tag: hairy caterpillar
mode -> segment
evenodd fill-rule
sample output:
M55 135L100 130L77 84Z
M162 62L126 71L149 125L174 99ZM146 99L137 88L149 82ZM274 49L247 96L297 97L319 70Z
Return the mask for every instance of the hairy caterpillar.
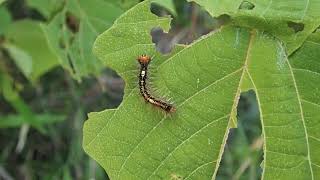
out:
M148 66L152 59L150 56L144 55L142 55L137 58L137 60L140 64L139 83L140 93L143 98L148 102L153 105L162 109L167 112L175 112L176 110L173 106L173 105L158 99L157 99L151 95L150 94L146 86L147 77L148 71Z

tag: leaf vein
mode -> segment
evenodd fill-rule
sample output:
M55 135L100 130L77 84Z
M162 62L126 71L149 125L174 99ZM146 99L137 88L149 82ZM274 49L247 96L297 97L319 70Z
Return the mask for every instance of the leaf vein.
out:
M320 76L320 73L318 72L313 71L308 69L294 68L292 68L292 70L297 71L304 71L309 73L313 73Z
M200 132L206 128L220 120L221 120L231 115L229 114L228 114L224 116L216 119L209 123L204 126L192 134L191 136L184 140L174 149L164 158L158 166L153 172L147 179L151 179L149 178L156 173L168 158L171 157L172 154L177 150L185 143L188 141Z
M301 101L308 103L315 106L320 107L320 104L315 103L304 99L301 99Z
M320 138L317 138L313 136L309 135L309 137L315 140L320 142Z
M195 169L184 178L185 180L189 178L191 176L198 170L203 167L208 165L211 164L215 163L217 161L214 161L210 162L203 164Z
M279 167L268 165L265 166L276 169L285 170L293 169L298 167L302 165L303 163L304 165L304 160L302 160L298 165L291 167L286 168L282 167Z
M299 107L301 112L301 118L303 125L305 133L305 137L307 146L307 151L308 155L307 158L309 162L309 166L312 179L313 180L314 180L314 176L313 171L311 164L310 151L310 147L308 137L307 127L306 127L303 110L302 106L301 99L298 89L295 77L291 66L286 57L286 63L288 64L289 70L290 70L294 85L296 93L297 93L297 98L299 103ZM283 46L281 45L279 46L283 48ZM308 1L309 3L309 0Z
M266 152L269 152L281 155L292 156L305 157L307 157L305 155L293 154L291 154L283 152L274 151L270 150L266 150Z

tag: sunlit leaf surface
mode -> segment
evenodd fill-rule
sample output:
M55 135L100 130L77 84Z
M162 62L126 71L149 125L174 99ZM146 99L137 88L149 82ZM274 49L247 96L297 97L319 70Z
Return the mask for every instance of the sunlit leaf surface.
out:
M319 66L313 66L319 63L319 37L314 35L291 57L287 56L285 46L281 41L267 33L258 30L227 26L205 36L188 46L178 46L169 56L164 56L157 53L151 41L150 32L152 28L159 26L168 31L170 19L166 18L159 18L149 12L150 1L145 1L122 15L111 28L99 36L94 45L94 52L104 64L116 70L126 83L124 100L118 108L89 114L89 120L85 123L83 145L86 152L103 166L111 179L208 179L215 178L223 151L230 126L234 123L234 110L237 104L241 90L253 89L257 96L263 132L264 146L263 179L319 179L319 158L315 155L319 153L319 134L317 130L320 121L319 100ZM142 54L147 54L154 57L152 61L150 71L152 84L151 93L158 97L172 98L177 109L175 113L167 114L161 110L145 102L139 93L138 82L138 64L135 59ZM307 62L312 61L313 65L304 65L303 61L307 57Z

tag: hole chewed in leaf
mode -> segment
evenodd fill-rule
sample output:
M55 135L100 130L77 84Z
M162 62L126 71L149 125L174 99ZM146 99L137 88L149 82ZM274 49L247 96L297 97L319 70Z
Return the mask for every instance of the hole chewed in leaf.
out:
M226 24L230 22L231 21L231 17L227 14L224 14L220 15L218 18L217 16L217 20L221 26Z
M304 24L302 23L298 23L290 21L288 22L287 23L289 28L292 28L296 34L297 33L300 32L304 30Z
M255 8L255 5L252 3L248 1L244 1L240 4L239 9L246 10L251 10Z
M156 27L151 30L152 42L155 43L157 51L158 51L163 54L167 54L170 53L176 42L175 43L172 39L174 38L169 33L165 33L162 28Z
M221 26L230 22L230 16L225 14L221 15L216 18L213 17L199 5L194 2L185 2L187 3L177 4L172 17L171 29L167 32L162 29L158 27L153 28L150 33L152 37L152 42L155 43L157 51L163 54L169 54L173 48L177 44L182 44L186 45L190 44L202 36L220 28ZM167 17L170 13L168 12L168 8L163 7L158 4L152 4L150 11L154 14L160 17Z
M218 177L224 177L227 179L240 179L247 176L253 172L253 179L261 179L261 167L259 167L263 159L263 152L262 148L263 146L262 129L260 119L260 115L255 93L252 89L248 91L241 94L237 108L237 128L232 128L229 133L226 146L225 145L224 151L221 162L218 172ZM255 167L254 170L250 168Z

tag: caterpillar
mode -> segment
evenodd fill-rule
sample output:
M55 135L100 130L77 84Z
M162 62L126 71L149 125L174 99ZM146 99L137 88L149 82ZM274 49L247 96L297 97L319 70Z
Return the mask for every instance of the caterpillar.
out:
M152 59L150 56L144 55L142 55L137 58L137 60L140 65L139 81L139 87L141 96L145 99L145 101L155 106L160 108L165 111L169 113L170 112L175 112L176 110L174 106L173 105L158 99L157 99L151 95L150 94L147 88L147 80L148 70L148 66Z

